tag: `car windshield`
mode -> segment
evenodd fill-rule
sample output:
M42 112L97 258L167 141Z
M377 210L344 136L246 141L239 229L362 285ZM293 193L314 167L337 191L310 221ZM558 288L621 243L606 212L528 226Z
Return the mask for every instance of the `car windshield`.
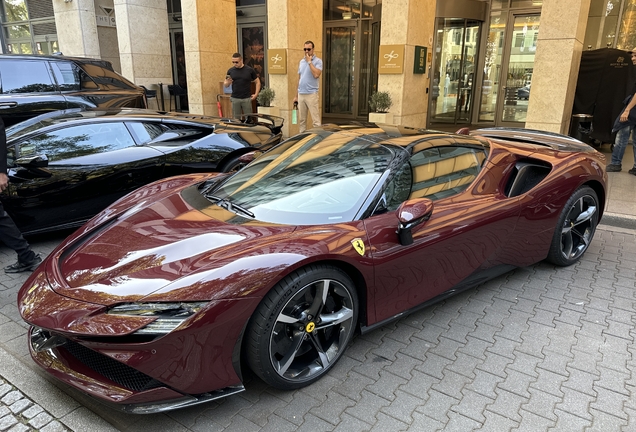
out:
M225 207L238 206L242 211L241 215L247 214L260 221L285 224L306 225L346 222L354 219L364 201L378 181L395 155L392 148L370 143L355 136L323 136L309 134L300 138L294 137L259 158L216 188L203 192L210 200Z

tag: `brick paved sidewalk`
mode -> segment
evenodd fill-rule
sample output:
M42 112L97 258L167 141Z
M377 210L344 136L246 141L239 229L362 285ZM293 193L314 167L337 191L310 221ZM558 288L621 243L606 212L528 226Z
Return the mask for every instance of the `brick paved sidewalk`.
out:
M14 321L16 311L7 304L0 309L0 373L29 399L59 421L60 425L76 431L111 429L106 421L121 431L155 430L168 431L436 431L636 431L636 361L634 343L636 319L636 232L601 226L583 260L565 269L542 263L515 271L356 339L338 364L324 379L309 387L293 392L279 392L256 380L248 381L246 392L211 403L158 415L134 416L113 411L80 398L81 404L70 398L54 410L34 399L32 386L26 389L7 375L2 348L30 370L32 365L24 350L26 327ZM57 390L44 376L34 372L29 379L43 384L40 393ZM3 338L7 324L23 333L9 340ZM5 288L14 294L18 288ZM1 287L11 284L0 280Z

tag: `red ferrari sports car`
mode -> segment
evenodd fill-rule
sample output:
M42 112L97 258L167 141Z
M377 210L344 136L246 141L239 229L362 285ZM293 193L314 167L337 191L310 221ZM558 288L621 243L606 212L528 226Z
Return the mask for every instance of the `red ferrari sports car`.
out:
M243 391L242 376L247 367L271 386L288 390L311 384L327 373L339 359L356 332L365 332L520 266L526 266L544 259L563 267L574 263L587 251L603 212L607 179L603 154L571 138L537 131L506 129L481 129L465 135L387 126L326 126L294 136L265 153L235 174L191 174L161 180L136 190L104 210L54 250L19 291L19 313L31 327L29 344L33 359L48 372L72 386L130 412L143 413L174 409Z

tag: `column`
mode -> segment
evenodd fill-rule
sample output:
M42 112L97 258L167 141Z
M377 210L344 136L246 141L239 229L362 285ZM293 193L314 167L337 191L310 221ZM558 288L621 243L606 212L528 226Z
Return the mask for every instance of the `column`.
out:
M414 74L413 70L415 50L415 45L426 46L431 54L434 28L436 1L408 0L383 0L380 45L405 45L405 53L403 74L380 74L378 78L378 91L389 91L392 99L393 105L389 111L394 114L394 124L421 128L426 126L426 122L429 93L426 91L430 84L429 74Z
M298 125L291 125L291 110L293 106L293 100L297 93L299 61L305 56L303 50L305 41L310 40L314 42L314 54L324 61L322 36L323 32L323 0L268 0L267 4L268 12L268 49L287 49L287 75L269 75L269 85L276 93L273 105L280 107L281 117L285 118L283 133L286 137L298 133ZM322 97L323 75L320 76L320 105L322 108ZM309 119L307 120L308 128L312 127Z
M526 124L526 128L536 129L565 134L568 132L583 46L590 5L590 0L560 0L543 2L540 25L532 81L532 90L529 102Z
M165 0L114 0L114 5L122 75L139 85L143 85L150 89L158 89L158 83L173 84L168 22L167 5ZM164 99L168 102L167 87L164 85ZM157 100L162 97L158 93Z
M224 80L227 70L232 66L231 59L233 53L238 51L237 46L236 15L236 0L182 0L182 9L189 105L191 113L210 115L218 115L216 96L219 92L219 83Z
M64 55L81 57L100 58L100 50L97 29L94 0L76 0L71 2L53 1L53 5L58 39L59 49Z

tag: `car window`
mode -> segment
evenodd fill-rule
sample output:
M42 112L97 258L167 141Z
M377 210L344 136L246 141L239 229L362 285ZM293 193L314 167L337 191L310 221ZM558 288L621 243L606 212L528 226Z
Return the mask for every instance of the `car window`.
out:
M48 62L36 60L27 60L23 61L9 60L4 60L0 62L0 74L2 81L2 93L8 94L14 93L52 92L57 90L50 73Z
M19 153L20 157L45 154L51 162L121 149L135 145L131 136L124 124L120 122L114 123L101 123L72 126L47 132L27 139L19 144Z
M80 81L78 68L73 64L69 62L62 62L54 61L56 62L51 62L52 70L59 87L63 91L76 91L80 90Z
M166 127L160 123L142 122L129 122L127 124L137 138L137 141L141 144L146 143L154 139L159 136L166 131Z
M86 64L86 63L81 66L87 74L91 77L93 81L101 87L108 90L130 89L134 89L137 87L122 76L111 70L109 70L94 64Z
M412 175L412 184L409 199L426 197L434 200L458 194L467 188L481 170L482 164L486 157L484 150L474 148L457 146L442 146L423 150L413 155L410 160Z

